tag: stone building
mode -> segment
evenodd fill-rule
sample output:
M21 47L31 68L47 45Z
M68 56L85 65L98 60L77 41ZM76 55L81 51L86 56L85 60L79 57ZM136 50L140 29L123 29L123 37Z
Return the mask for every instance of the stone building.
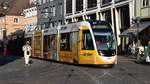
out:
M4 40L4 38L17 30L23 29L24 23L24 19L22 15L21 14L23 10L24 9L28 7L29 5L29 0L25 0L22 4L22 0L0 0L1 7L0 8L0 40ZM8 4L8 9L4 15L4 13L2 5L4 3L7 2Z
M64 0L37 0L37 5L38 19L38 28L41 29L51 28L58 25L64 24L64 5L63 7L64 3L63 4Z

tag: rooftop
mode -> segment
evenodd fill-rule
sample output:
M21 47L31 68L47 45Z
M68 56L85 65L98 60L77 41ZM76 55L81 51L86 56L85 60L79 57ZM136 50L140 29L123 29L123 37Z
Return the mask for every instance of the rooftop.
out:
M7 15L21 15L21 14L23 10L23 9L28 8L29 8L29 0L8 0L9 6ZM3 15L2 12L2 7L0 6L0 16ZM0 5L2 4L3 0L0 0Z

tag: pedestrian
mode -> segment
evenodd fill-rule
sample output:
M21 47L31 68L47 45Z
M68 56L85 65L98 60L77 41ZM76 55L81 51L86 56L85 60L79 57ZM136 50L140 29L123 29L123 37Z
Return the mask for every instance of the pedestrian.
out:
M148 43L147 51L148 49L148 54L150 57L150 40Z
M29 58L31 55L31 51L32 49L30 45L29 46L30 42L28 40L24 46L23 45L24 57L25 61L25 65L29 65Z
M136 51L136 45L134 41L131 46L130 44L131 50L131 54L134 55L135 55Z
M125 47L125 55L128 56L129 54L128 53L128 48L129 50L128 46L129 48L129 44L126 44Z
M130 43L129 43L127 48L127 52L130 57L131 54L132 44Z
M149 62L150 62L150 40L149 40L147 48L147 54L146 61Z

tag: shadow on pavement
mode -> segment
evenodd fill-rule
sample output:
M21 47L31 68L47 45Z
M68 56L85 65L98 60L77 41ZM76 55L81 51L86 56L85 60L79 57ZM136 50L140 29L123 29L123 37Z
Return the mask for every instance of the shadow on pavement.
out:
M21 56L1 56L0 54L0 66L2 66L9 63L21 58Z
M139 62L140 61L135 61L135 63L142 65L148 65L149 67L150 63L145 61Z
M107 69L115 67L115 65L101 65L87 64L83 64L71 63L58 61L51 60L47 60L45 61L56 63L64 64L74 66L82 67L95 68L104 68L106 69L109 68ZM36 58L35 57L35 59L36 59ZM32 61L31 60L31 62L32 62Z

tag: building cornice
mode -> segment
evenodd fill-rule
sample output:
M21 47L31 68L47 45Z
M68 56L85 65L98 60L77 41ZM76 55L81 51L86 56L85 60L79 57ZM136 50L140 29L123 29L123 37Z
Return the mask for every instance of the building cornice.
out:
M102 6L99 8L97 7L96 9L83 11L78 12L74 14L73 13L69 14L67 14L65 15L65 19L69 19L69 18L82 16L83 14L86 15L98 12L103 12L104 11L111 10L111 8L116 8L121 7L127 5L129 5L129 1L128 0L124 0L126 1L123 1L111 4L111 5L106 6Z

